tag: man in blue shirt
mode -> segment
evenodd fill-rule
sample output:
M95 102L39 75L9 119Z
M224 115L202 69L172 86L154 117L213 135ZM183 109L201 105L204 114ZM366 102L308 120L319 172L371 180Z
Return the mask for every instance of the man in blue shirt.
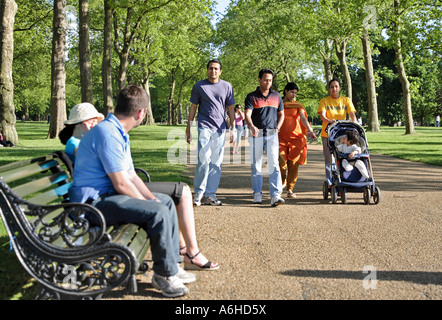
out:
M262 204L262 189L263 181L262 172L263 152L265 149L267 158L269 171L269 184L271 200L271 205L276 206L285 202L280 196L282 189L282 183L279 165L279 144L278 133L284 121L284 106L281 96L278 92L271 90L273 78L273 71L269 69L264 69L259 72L259 86L255 91L248 94L245 100L245 118L251 132L251 136L249 137L251 157L251 173L252 187L254 195L254 203Z
M208 79L202 80L196 83L193 87L190 100L191 104L186 131L186 139L189 144L191 140L190 129L195 117L196 112L198 109L198 149L197 147L198 161L196 167L194 179L194 205L199 206L202 200L204 204L217 205L222 205L221 201L216 198L216 192L219 186L224 149L226 125L225 117L227 108L229 117L231 130L230 141L233 142L235 126L235 118L233 106L235 102L234 97L233 89L230 83L219 78L222 72L222 65L220 61L216 60L210 60L207 66Z
M179 230L175 205L169 196L159 193L152 193L141 179L135 174L130 148L129 131L141 124L145 116L148 99L147 93L141 88L136 86L130 86L123 89L118 96L115 112L85 134L77 151L73 180L73 185L69 191L70 201L75 202L89 202L100 210L105 218L108 225L131 223L136 224L144 228L150 236L152 256L154 262L152 284L167 297L176 297L188 294L188 289L183 285L194 280L194 276L186 272L177 266L181 261L179 254Z

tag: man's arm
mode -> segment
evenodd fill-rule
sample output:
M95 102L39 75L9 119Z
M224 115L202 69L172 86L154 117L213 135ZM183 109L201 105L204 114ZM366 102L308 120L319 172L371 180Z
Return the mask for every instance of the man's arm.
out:
M150 191L139 176L136 174L134 170L128 172L124 171L109 173L108 175L112 182L114 188L118 194L126 195L134 198L146 200L155 200L156 198Z
M251 132L252 136L257 137L259 132L259 129L256 127L254 125L251 117L253 109L246 109L245 112L245 118L247 125L249 128Z
M191 104L191 106L189 112L187 125L186 130L186 140L189 144L191 140L191 127L195 118L196 112L196 111L198 107L196 104Z
M278 111L277 116L277 127L278 133L284 121L284 116L285 118L284 111Z

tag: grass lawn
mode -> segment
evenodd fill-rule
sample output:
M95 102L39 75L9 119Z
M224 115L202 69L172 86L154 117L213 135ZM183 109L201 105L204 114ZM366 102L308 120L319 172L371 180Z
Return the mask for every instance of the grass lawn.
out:
M151 127L142 126L130 131L132 153L135 166L146 169L150 174L153 181L182 181L191 185L192 181L185 174L186 168L185 164L171 164L167 161L169 148L177 144L177 133L184 133L185 126L177 126L171 127L159 125ZM416 134L406 135L403 127L398 128L382 127L380 133L367 132L367 138L371 153L388 155L408 160L422 162L435 165L442 166L442 128L426 127L416 127ZM65 149L58 139L46 139L49 125L44 122L18 122L17 127L19 142L15 148L0 148L0 166L13 162L45 155L53 151ZM13 299L32 299L35 295L35 287L19 263L14 253L10 251L8 238L3 225L0 221L0 300Z
M407 160L435 165L442 166L442 128L430 127L416 127L416 133L407 135L405 135L405 129L402 127L398 128L386 127L382 127L380 133L367 132L367 136L370 152L376 154L383 154Z

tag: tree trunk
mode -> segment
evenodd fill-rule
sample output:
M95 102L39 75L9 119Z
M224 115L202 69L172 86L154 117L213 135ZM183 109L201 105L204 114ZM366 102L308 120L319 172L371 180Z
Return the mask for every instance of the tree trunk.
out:
M330 58L330 54L328 57L323 57L323 63L324 67L325 75L327 85L327 87L329 83L333 78L333 74L331 70Z
M130 7L126 9L126 16L124 26L121 31L117 18L118 17L113 16L114 32L114 47L119 56L120 61L119 70L119 75L118 80L119 90L123 89L126 86L127 68L129 61L129 56L133 41L136 33L140 27L143 16L147 13L142 14L137 20L132 31L131 26L133 22L134 9ZM120 47L118 40L120 34L122 34L122 47Z
M395 49L396 55L397 65L398 71L398 75L401 83L403 95L403 100L404 118L405 124L406 134L410 134L415 132L412 113L411 99L410 84L406 72L403 60L401 48L401 41L398 37L398 48Z
M340 62L341 67L344 78L346 89L346 94L352 101L352 87L351 78L346 60L346 47L348 40L349 39L343 39L345 40L337 41L335 39L335 43L336 53L338 58Z
M66 9L66 0L54 0L53 25L52 57L51 66L51 116L48 137L51 138L56 138L64 126L64 122L66 118L65 81L66 77L65 66L66 25L65 27Z
M18 142L18 137L15 126L16 121L15 112L15 108L13 102L13 94L14 88L12 75L13 55L14 47L13 30L17 5L14 0L2 0L0 4L0 16L1 20L0 35L0 128L5 140L8 140L15 144Z
M177 103L177 108L176 106L177 112L177 124L183 124L183 113L182 100L183 90L186 82L185 77L185 73L183 72L182 82L181 83L178 96Z
M103 99L103 112L106 117L108 113L113 112L113 103L112 76L111 64L112 42L112 10L108 2L111 0L104 0L104 47L103 51L102 72Z
M328 84L333 78L333 74L330 63L331 53L333 42L333 40L326 39L326 45L325 52L320 52L323 58L323 62L325 75L327 86L327 91L328 89Z
M397 16L397 20L395 33L396 33L395 53L398 71L399 79L402 87L403 97L404 120L405 124L406 134L410 134L415 132L412 114L411 98L410 85L406 72L403 59L402 52L401 38L400 37L401 20L399 11L400 11L400 0L395 0L394 4L395 10Z
M374 74L371 52L369 35L366 29L361 37L363 46L364 60L365 67L366 73L366 81L368 101L368 131L380 132L380 127L378 117L377 99L376 92L376 88Z
M91 62L90 54L89 31L90 20L89 9L89 0L79 0L79 50L80 72L81 94L81 98L82 102L86 102L93 103L92 77Z
M179 68L173 68L171 71L172 80L171 82L171 86L168 103L168 125L172 125L170 124L176 125L176 114L174 106L174 94L176 83L176 77L177 69Z
M143 122L143 124L148 125L155 125L155 121L153 115L151 105L151 99L149 83L149 76L147 75L146 74L145 79L143 85L143 87L148 95L148 106L145 118Z

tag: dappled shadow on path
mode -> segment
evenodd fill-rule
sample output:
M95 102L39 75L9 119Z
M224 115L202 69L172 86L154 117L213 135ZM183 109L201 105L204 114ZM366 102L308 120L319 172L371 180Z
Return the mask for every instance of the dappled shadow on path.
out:
M442 285L442 272L411 271L394 271L376 270L376 280L381 281L405 281L425 285L433 284L438 285ZM344 279L363 280L368 274L361 271L330 270L300 270L294 269L281 272L282 275L306 278L310 277L311 278L338 279Z

